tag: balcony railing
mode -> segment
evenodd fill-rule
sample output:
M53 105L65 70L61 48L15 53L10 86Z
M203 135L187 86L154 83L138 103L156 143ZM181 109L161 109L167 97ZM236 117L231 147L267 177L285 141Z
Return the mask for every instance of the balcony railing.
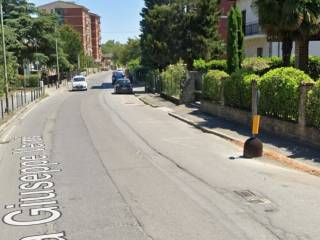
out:
M258 34L262 34L262 31L260 26L258 22L250 22L252 23L247 23L245 27L245 36L250 36Z

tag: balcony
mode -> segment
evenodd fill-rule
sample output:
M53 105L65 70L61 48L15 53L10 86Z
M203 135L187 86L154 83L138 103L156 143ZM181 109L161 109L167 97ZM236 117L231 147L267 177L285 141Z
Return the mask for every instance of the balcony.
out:
M250 22L245 25L245 36L251 36L259 34L263 34L263 33L260 26L258 22Z

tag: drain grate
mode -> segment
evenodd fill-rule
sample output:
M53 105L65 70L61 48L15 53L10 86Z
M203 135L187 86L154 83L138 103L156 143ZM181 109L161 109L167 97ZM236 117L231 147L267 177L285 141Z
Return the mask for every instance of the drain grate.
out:
M247 202L255 204L265 204L270 203L270 201L266 199L262 199L257 196L256 194L249 190L243 190L239 191L234 191L235 193L247 201Z

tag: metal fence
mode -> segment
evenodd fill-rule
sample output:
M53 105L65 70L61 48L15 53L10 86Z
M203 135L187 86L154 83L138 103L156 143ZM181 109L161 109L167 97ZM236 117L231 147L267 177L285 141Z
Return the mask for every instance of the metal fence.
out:
M10 92L7 99L5 98L7 97L0 97L0 120L2 120L9 114L13 113L18 110L34 101L35 101L40 98L45 94L45 92L44 88L42 88L38 87L38 88L27 89L14 91L15 92Z

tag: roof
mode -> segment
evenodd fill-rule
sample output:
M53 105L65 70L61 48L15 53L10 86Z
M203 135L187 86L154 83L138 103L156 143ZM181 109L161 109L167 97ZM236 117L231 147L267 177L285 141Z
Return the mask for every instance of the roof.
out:
M71 8L81 8L87 10L85 11L90 11L89 9L72 1L63 1L59 0L61 1L56 1L46 4L38 6L38 8L45 8L49 7L53 5L56 5L56 7L66 8L70 7Z
M100 16L94 13L90 12L89 11L89 15L94 16L100 18Z

